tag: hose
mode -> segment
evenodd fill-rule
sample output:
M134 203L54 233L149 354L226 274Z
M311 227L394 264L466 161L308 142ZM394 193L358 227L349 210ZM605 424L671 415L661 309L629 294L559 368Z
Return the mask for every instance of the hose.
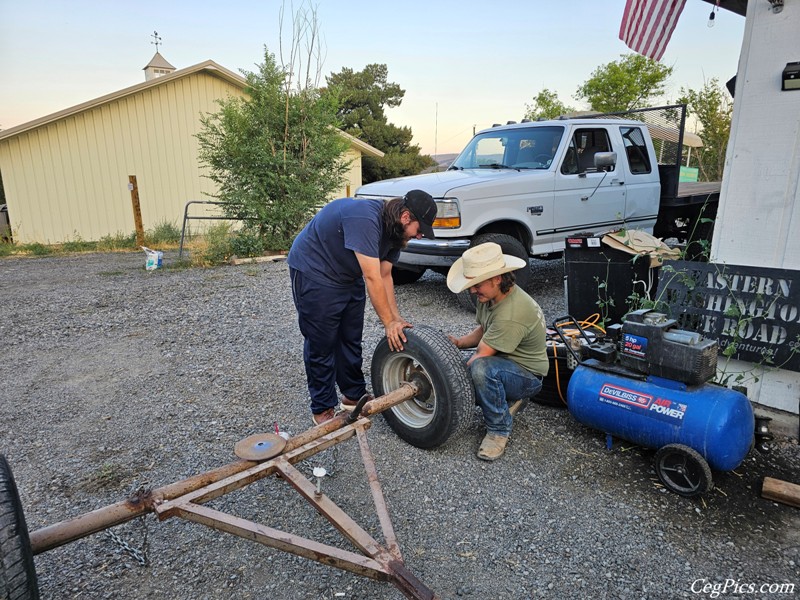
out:
M560 376L557 352L558 343L553 340L548 340L547 343L550 344L553 350L553 356L554 360L556 388L558 393L559 398L566 407L567 403L564 397L561 387ZM592 329L597 329L604 335L606 331L602 326L598 324L600 317L600 313L595 313L578 323L581 330ZM581 332L574 330L561 330L565 336L573 338L578 336Z

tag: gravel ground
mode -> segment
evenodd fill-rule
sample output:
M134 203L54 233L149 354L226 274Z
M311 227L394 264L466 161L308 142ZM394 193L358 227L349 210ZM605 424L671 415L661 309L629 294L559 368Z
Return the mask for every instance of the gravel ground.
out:
M141 485L158 487L233 461L233 444L246 436L271 429L274 421L293 434L308 428L309 420L299 335L284 263L183 270L169 268L174 256L167 254L163 271L145 272L143 254L96 254L65 257L0 259L0 341L0 449L13 467L30 531L121 500ZM714 473L715 489L700 499L685 500L658 487L652 465L653 451L619 443L608 452L603 435L577 424L564 409L533 405L518 416L508 452L502 460L487 465L473 457L483 432L477 412L466 434L438 449L423 451L401 441L379 416L368 435L406 566L443 599L715 597L699 591L704 583L795 584L794 596L800 594L800 511L759 497L763 476L799 482L800 451L796 440L778 439L770 453L752 453L735 473ZM43 598L298 599L401 599L395 587L340 571L175 518L160 522L151 515L112 529L133 546L146 545L148 564L144 567L103 532L36 556L36 567ZM352 551L333 529L279 479L270 478L212 502L211 507ZM323 481L324 491L377 538L381 536L356 443L351 440L310 460L304 471L321 464L333 473ZM397 288L401 311L408 320L461 334L472 328L472 315L461 309L440 275L430 273L417 283ZM533 290L549 321L563 313L563 264L536 261ZM365 369L383 330L369 308L365 334ZM786 597L767 593L732 593L730 586L722 598Z

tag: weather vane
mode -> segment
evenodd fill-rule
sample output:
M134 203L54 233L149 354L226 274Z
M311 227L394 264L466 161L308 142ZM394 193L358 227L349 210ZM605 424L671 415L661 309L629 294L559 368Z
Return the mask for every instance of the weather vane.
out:
M153 37L154 39L155 40L150 43L155 45L156 46L156 50L158 53L158 48L161 43L161 38L155 30L152 35L149 37Z

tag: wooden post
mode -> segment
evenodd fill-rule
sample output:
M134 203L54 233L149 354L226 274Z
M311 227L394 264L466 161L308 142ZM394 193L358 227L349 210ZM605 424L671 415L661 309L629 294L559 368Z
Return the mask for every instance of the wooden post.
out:
M765 477L763 482L762 491L762 497L789 505L800 508L800 485L794 484L769 477Z
M131 193L131 197L135 224L136 238L136 242L138 246L143 246L145 242L143 225L136 176L134 175L129 175L129 182L128 187Z

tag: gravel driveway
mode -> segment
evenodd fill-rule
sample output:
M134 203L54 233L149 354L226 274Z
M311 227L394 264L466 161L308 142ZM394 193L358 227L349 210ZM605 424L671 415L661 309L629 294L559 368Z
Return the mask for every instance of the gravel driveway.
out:
M169 268L174 256L167 254L163 271L145 272L143 253L0 259L0 449L13 467L30 531L118 502L141 485L158 487L231 462L236 441L274 426L296 434L310 426L300 338L284 263L183 270ZM735 473L714 473L715 488L701 499L685 500L658 487L651 463L654 452L619 442L608 452L603 435L577 424L564 409L533 405L518 416L507 455L494 464L473 457L483 432L477 412L468 433L439 449L423 451L402 442L378 416L368 435L406 566L443 599L600 598L712 598L704 583L755 584L755 594L727 591L722 598L798 597L800 593L800 511L759 497L763 476L799 482L800 451L795 440L778 440L770 454L752 453ZM160 522L151 515L112 529L134 548L146 544L148 563L145 567L103 532L35 557L42 598L297 599L401 599L394 587L314 563L175 518ZM215 508L352 551L335 530L279 479L270 478L210 503ZM356 443L351 440L310 460L304 471L318 464L332 472L322 490L376 537L380 533ZM463 335L472 328L472 315L462 310L440 276L431 273L415 284L397 288L401 312L409 320ZM533 290L549 321L563 313L563 264L536 261ZM365 329L365 369L383 330L370 308ZM794 595L760 593L762 584L795 584Z

